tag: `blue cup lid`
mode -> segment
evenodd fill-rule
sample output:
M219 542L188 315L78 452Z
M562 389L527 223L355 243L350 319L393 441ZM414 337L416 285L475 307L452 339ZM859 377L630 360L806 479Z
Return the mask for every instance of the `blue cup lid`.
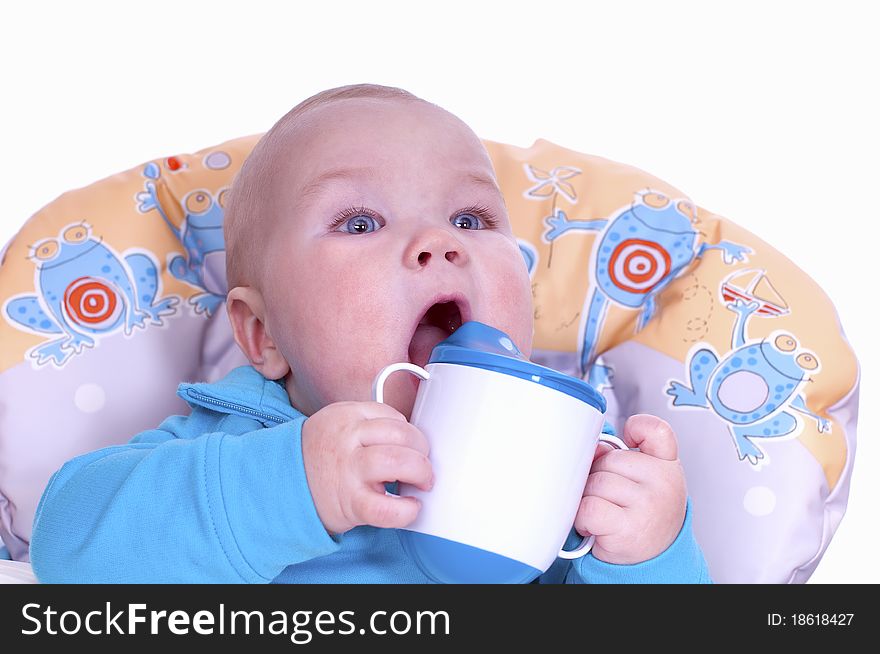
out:
M488 325L475 321L470 321L465 323L449 336L434 347L428 363L441 363L463 365L485 369L516 377L555 389L589 404L604 414L606 410L606 400L599 392L583 380L569 376L547 367L536 364L528 360L505 333Z

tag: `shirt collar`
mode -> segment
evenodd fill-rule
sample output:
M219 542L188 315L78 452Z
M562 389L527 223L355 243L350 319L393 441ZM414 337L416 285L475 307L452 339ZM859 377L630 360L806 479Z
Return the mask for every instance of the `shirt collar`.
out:
M251 366L241 366L233 370L220 380L212 383L183 383L179 385L177 394L192 407L199 406L223 413L239 415L258 420L268 427L304 416L290 402L282 381L268 380Z

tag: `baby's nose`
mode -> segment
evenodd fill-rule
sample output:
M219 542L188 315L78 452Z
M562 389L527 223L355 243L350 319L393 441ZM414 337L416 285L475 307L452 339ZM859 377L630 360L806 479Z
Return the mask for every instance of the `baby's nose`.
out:
M462 243L452 235L444 230L432 229L421 234L414 240L407 252L406 259L408 265L414 268L424 268L429 265L437 265L444 260L456 265L464 265L469 260Z
M432 252L427 250L419 253L418 258L418 263L422 266L427 266L432 256ZM445 252L444 256L446 260L455 263L460 256L459 252L453 249Z

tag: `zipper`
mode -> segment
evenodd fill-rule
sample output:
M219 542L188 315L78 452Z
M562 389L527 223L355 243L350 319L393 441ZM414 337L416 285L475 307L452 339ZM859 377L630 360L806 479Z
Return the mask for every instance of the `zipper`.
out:
M287 422L287 419L270 414L265 413L243 406L220 400L214 398L200 393L191 389L187 389L186 393L191 398L214 405L244 413L279 424Z

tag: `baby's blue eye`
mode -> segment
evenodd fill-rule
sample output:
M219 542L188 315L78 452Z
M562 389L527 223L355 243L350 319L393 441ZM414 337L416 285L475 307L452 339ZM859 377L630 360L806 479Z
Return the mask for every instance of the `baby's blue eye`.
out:
M480 219L472 214L464 213L465 214L460 214L452 218L451 222L457 227L462 229L473 230L482 229L485 227Z
M366 215L358 215L350 218L341 225L341 231L353 234L360 234L369 233L378 230L381 226L376 219Z

